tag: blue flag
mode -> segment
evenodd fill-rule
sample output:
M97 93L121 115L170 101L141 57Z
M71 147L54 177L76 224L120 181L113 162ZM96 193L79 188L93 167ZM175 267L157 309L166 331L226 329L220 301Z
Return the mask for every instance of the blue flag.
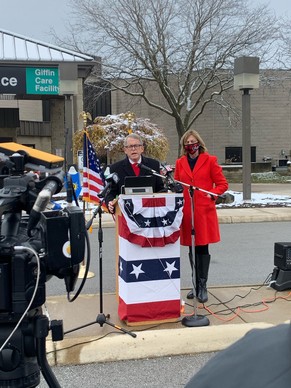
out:
M78 198L81 192L82 187L81 184L80 173L76 171L75 167L73 166L72 165L68 171L71 177L71 179L76 196Z

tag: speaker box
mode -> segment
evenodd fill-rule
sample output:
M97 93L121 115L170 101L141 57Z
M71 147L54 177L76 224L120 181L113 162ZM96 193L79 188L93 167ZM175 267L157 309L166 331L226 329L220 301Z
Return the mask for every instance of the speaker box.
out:
M280 269L285 270L291 270L291 243L289 242L276 242L274 245L274 265Z
M291 289L291 271L285 271L276 267L275 267L272 274L271 281L271 287L278 291L282 291L284 290Z
M274 263L275 267L272 274L271 283L271 287L279 291L282 291L287 289L291 289L291 243L287 242L276 242L274 245Z

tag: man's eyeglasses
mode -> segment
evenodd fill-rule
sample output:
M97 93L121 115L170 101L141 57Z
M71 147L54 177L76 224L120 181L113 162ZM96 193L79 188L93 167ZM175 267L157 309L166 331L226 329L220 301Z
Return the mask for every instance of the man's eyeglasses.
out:
M142 144L131 144L133 145L124 146L124 148L129 149L134 149L138 148L142 146Z

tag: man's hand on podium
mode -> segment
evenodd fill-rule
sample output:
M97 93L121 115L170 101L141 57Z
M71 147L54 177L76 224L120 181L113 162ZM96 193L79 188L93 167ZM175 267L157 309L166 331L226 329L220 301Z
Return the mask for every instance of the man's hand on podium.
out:
M111 214L114 214L115 212L115 206L118 200L119 199L115 199L113 200L108 202L108 209Z

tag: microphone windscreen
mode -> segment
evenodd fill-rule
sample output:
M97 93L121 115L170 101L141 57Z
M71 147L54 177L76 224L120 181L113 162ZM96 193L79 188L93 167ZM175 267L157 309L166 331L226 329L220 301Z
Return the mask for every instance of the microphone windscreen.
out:
M234 195L233 195L229 193L224 193L224 194L218 197L217 196L216 203L217 204L228 204L233 203L235 199Z

